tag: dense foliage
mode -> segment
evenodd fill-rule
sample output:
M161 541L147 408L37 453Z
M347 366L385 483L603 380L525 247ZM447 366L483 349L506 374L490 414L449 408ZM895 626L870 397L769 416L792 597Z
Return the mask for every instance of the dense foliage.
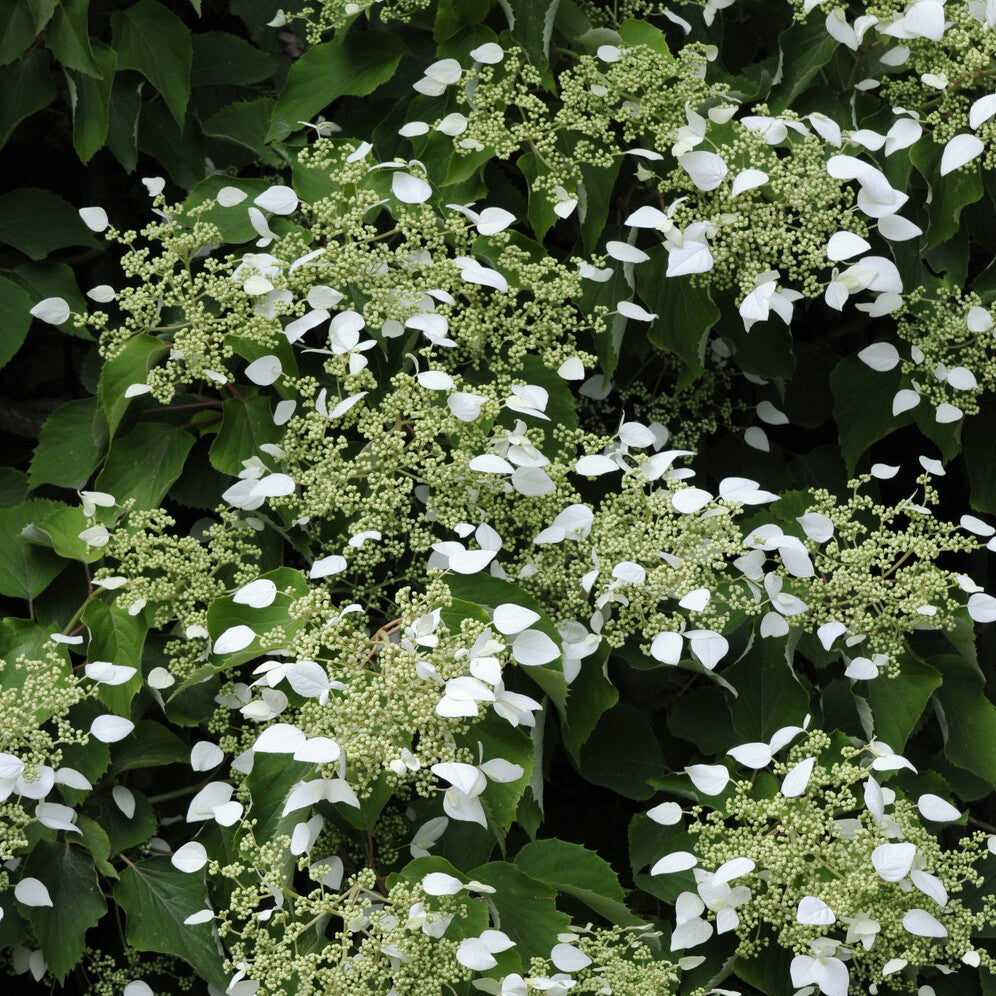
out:
M914 993L983 996L996 992L996 710L986 696L996 604L987 561L996 544L996 338L996 2L791 0L313 0L0 0L0 164L13 187L0 196L0 429L5 433L0 488L0 966L24 992L241 996L494 996Z

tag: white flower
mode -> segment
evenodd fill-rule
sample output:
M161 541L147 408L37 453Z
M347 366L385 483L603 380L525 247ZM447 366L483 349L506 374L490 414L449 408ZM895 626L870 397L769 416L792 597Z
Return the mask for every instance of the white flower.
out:
M822 937L809 942L814 953L812 956L800 955L793 958L790 968L792 984L798 988L810 985L816 985L824 996L847 996L849 983L849 974L846 966L841 958L835 957L838 951L838 942L828 938Z

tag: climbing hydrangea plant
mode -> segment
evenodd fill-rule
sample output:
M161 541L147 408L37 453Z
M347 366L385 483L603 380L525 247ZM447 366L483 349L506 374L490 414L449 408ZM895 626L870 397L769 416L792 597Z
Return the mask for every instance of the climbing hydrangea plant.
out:
M149 0L116 12L109 40L75 33L102 62L95 73L63 36L63 21L10 20L64 64L80 129L101 92L105 119L140 72L180 127L173 154L145 128L142 148L164 171L133 181L121 122L103 127L130 196L77 205L84 256L68 259L13 236L0 305L13 331L3 376L28 370L34 341L69 342L72 387L0 471L0 967L27 990L133 996L432 996L973 994L996 992L995 709L987 697L996 606L987 558L996 548L994 353L993 4L947 0L872 3L511 0L227 4L221 31L196 1L184 18ZM243 82L205 57L215 51L259 69ZM10 43L8 76L24 80L37 59ZM160 69L185 66L192 111ZM238 102L207 91L268 81Z

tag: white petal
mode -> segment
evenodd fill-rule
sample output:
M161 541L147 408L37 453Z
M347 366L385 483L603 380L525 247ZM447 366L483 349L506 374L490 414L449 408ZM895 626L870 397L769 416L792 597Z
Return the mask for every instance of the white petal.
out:
M128 820L132 819L136 809L136 801L133 793L126 786L116 785L112 790L112 797L115 803Z
M985 145L977 136L966 133L954 136L946 144L943 152L940 167L940 176L947 175L980 155L984 151Z
M644 206L631 213L623 223L628 226L645 229L663 229L667 226L668 220L666 214L657 208L650 206Z
M917 807L924 818L936 822L955 822L961 818L961 812L945 800L936 795L928 793L920 796L917 803Z
M506 603L496 607L492 616L495 627L499 632L505 635L512 635L520 633L540 619L539 614L525 607L512 603Z
M996 94L988 94L976 100L972 105L969 111L969 122L970 126L973 130L977 130L981 124L993 117L996 113Z
M904 915L902 923L904 927L908 932L917 936L940 938L948 937L948 931L939 921L925 910L917 908L909 911Z
M655 313L651 313L633 302L623 301L617 303L616 309L619 314L628 319L640 321L652 321L659 316Z
M446 873L438 872L433 872L426 875L422 882L423 891L428 895L436 896L457 894L465 888L464 884L457 878Z
M193 771L211 771L224 761L224 753L219 746L208 741L197 741L191 751L190 762Z
M90 727L90 733L98 740L105 743L115 743L127 737L134 730L134 724L127 719L115 715L107 714L94 719Z
M299 202L296 194L290 187L279 185L273 185L254 199L254 203L263 209L278 215L289 215L296 210Z
M975 390L979 386L975 376L970 370L962 366L957 366L952 368L948 371L946 379L950 386L957 390L964 391Z
M967 606L970 617L976 622L984 623L996 621L996 598L984 593L976 593L970 595Z
M121 685L130 680L138 671L135 667L124 665L116 665L110 662L94 661L86 664L84 670L85 675L89 678L100 683L108 685Z
M910 879L912 883L919 891L933 900L941 908L947 905L948 899L947 891L940 879L933 875L914 868L910 873Z
M619 261L633 263L640 263L649 260L649 255L636 247L620 241L609 241L606 245L606 252L610 257Z
M480 938L466 938L460 942L456 954L456 959L462 965L475 971L485 971L496 966L497 961Z
M827 247L827 256L830 261L837 262L850 259L867 252L871 249L871 245L864 239L852 233L844 231L837 231L829 240Z
M16 900L26 906L35 907L53 907L54 905L47 888L39 879L32 877L27 877L20 880L15 887L14 894Z
M265 608L272 604L277 594L276 584L270 579L259 579L244 586L237 591L231 600L235 603L248 605L253 608Z
M715 263L707 243L686 238L682 247L676 247L668 244L667 248L669 256L666 277L671 277L701 273L710 271Z
M655 638L651 646L651 655L657 660L669 665L675 665L679 663L682 651L683 642L681 634L674 632L661 632Z
M192 841L183 845L174 852L171 857L171 863L180 871L186 873L193 873L199 871L207 863L208 857L204 847L200 842Z
M685 171L699 190L708 191L715 189L720 185L727 174L728 167L721 157L714 153L705 151L693 151L678 157L678 163Z
M730 779L729 769L722 765L712 765L699 764L686 767L684 770L700 793L711 796L718 795L724 791Z
M550 663L560 657L560 650L551 638L541 631L537 630L525 630L517 635L512 645L512 654L517 663L523 666L540 666Z
M196 925L209 922L213 919L214 915L212 909L205 908L187 917L183 922L184 925Z
M504 230L516 221L515 215L505 209L494 207L487 207L481 213L476 226L479 233L486 236L495 234Z
M713 670L729 650L729 644L724 636L709 630L694 630L685 632L685 637L689 640L692 653L707 670Z
M414 204L425 203L432 195L432 190L429 184L423 179L414 176L404 171L396 171L392 177L392 190L396 198L403 203Z
M756 742L736 746L726 752L744 766L754 769L760 769L766 767L772 759L772 753L768 744Z
M30 314L34 317L53 325L60 325L69 319L71 311L67 302L60 297L52 297L42 300L30 309Z
M712 885L722 885L751 872L755 869L756 864L752 859L744 857L735 857L724 862L712 876Z
M573 944L559 943L551 950L550 959L561 972L576 972L582 970L592 963L592 959Z
M79 209L79 215L88 228L95 233L100 233L106 230L109 225L109 220L105 210L101 207L88 207Z
M503 59L505 54L501 46L493 42L488 42L470 51L470 56L476 61L483 64L499 64Z
M49 828L70 832L83 833L73 822L74 811L69 807L57 803L39 802L36 807L35 814L41 824Z
M731 189L731 197L735 197L744 192L762 185L768 182L769 178L768 174L762 171L755 169L746 169L739 172L733 181Z
M782 795L786 797L798 797L806 791L815 762L815 758L807 758L795 765L784 777L781 788Z
M893 399L892 410L893 416L897 416L917 406L920 401L920 397L918 393L909 389L902 389L896 393Z
M141 980L136 980L128 983L123 991L122 996L155 996L154 992L148 984Z
M620 469L619 465L608 457L600 454L588 455L579 458L575 465L576 472L585 476L600 476L604 474L618 472Z
M248 365L244 372L247 379L260 386L269 386L276 382L282 372L282 366L278 357L270 354L259 358Z
M214 643L213 654L222 655L242 651L252 644L256 637L256 633L248 626L242 624L227 628Z
M331 555L315 562L310 569L309 576L312 579L318 579L339 573L347 569L348 564L344 557L340 555Z
M691 514L699 511L712 500L712 495L704 490L692 487L688 487L677 491L672 495L671 502L675 510L683 514Z
M653 866L650 871L651 875L678 873L695 867L698 863L698 858L692 853L685 851L677 851L660 858Z
M295 726L287 723L276 723L265 728L253 745L253 751L264 753L294 753L306 740L305 734Z
M887 342L879 342L871 345L857 353L860 360L874 370L884 372L893 369L900 361L900 356L895 346Z
M878 222L878 231L881 236L891 241L906 241L923 234L923 230L909 220L895 214L880 218Z
M285 671L287 681L296 693L306 698L316 698L329 691L331 684L327 672L323 666L314 661L302 660L287 665Z
M661 825L673 825L679 823L682 817L682 809L677 803L671 802L665 802L651 809L646 815L655 822Z
M834 912L823 900L813 896L804 896L799 902L797 910L797 921L802 924L824 926L833 924L836 919Z
M872 863L880 878L889 882L898 882L907 876L911 868L916 855L916 846L908 842L888 843L880 845L873 850L871 857Z
M216 198L218 205L224 207L230 207L235 206L244 201L248 196L244 191L232 186L226 186L220 189Z

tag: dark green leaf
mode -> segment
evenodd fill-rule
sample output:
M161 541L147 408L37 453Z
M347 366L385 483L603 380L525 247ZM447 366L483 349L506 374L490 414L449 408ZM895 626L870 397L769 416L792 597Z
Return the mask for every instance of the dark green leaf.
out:
M42 500L32 500L23 504L0 510L0 594L33 601L54 579L67 564L52 551L27 542L21 538L21 531L30 524L41 520L59 507L56 503Z
M69 246L97 247L98 243L77 212L62 198L50 191L37 188L20 188L0 197L0 240L22 252L34 260L40 260L57 249Z
M28 6L34 21L34 25L36 32L41 32L52 16L60 0L33 0ZM16 4L24 0L5 0L5 2L12 2Z
M106 139L106 144L125 170L130 173L137 165L138 149L138 129L141 106L141 92L144 85L143 81L128 74L115 76L108 105L108 125Z
M17 352L23 343L32 320L29 312L35 303L22 288L6 277L0 276L0 367L4 366Z
M210 923L187 925L184 920L209 905L203 878L183 873L173 867L167 857L156 857L131 865L123 872L114 892L114 899L126 912L126 934L128 943L137 950L175 955L187 962L203 979L225 988L229 981Z
M292 787L299 781L314 775L314 766L295 760L290 754L260 753L255 755L253 767L246 780L251 800L248 817L256 822L253 832L255 839L260 843L269 842L280 832L290 832L296 822L304 818L301 811L289 813L285 820L282 815L284 803Z
M930 135L926 135L908 150L910 159L917 170L926 181L930 190L927 207L929 222L927 229L925 248L929 249L951 238L958 231L960 214L964 207L977 201L983 196L984 190L977 165L972 165L968 171L962 169L943 177L939 174L944 145L934 141Z
M143 719L137 721L134 729L126 738L112 745L110 773L115 775L127 770L142 769L174 764L189 764L190 749L175 733L165 726L152 720Z
M471 878L494 887L497 891L489 898L497 911L496 927L504 932L516 945L516 952L526 966L530 957L548 957L550 951L558 942L557 935L567 929L571 918L556 910L555 899L556 889L525 874L513 865L505 862L493 862L474 869L468 873Z
M264 140L271 119L275 102L269 98L262 98L252 101L236 102L226 105L205 121L202 126L205 135L226 140L252 150L257 157L273 165L281 165L285 160Z
M26 474L13 468L3 466L0 470L0 508L6 508L21 503L26 499L28 491L28 479Z
M941 676L935 669L925 662L906 654L901 659L901 673L895 677L884 677L868 682L867 695L874 719L876 736L898 753L902 753L908 739L935 689L941 684Z
M82 162L87 162L103 146L107 138L110 118L109 110L117 62L117 54L113 49L93 39L92 44L93 55L100 72L99 78L71 70L66 70L73 121L73 145Z
M31 45L40 29L33 21L28 5L18 0L0 0L0 66L5 66L21 56Z
M606 641L602 641L599 651L582 661L577 675L569 687L568 705L561 732L564 745L576 760L581 750L604 713L617 704L620 694L605 675L604 668L609 649Z
M101 412L98 419L97 398L91 397L67 403L51 415L46 422L33 455L29 471L31 488L45 483L67 488L82 489L90 478L103 453L107 438L106 425Z
M12 275L14 280L27 292L33 303L55 296L65 299L74 313L84 313L88 307L87 302L77 284L72 270L68 265L47 260L36 262L25 262L15 268ZM78 338L91 339L90 331L75 328L69 319L59 328L64 332Z
M53 903L52 907L31 907L29 917L49 970L61 984L84 953L86 931L97 924L106 910L106 903L98 886L93 857L84 849L68 842L62 843L39 841L25 865L25 874L40 879L46 886Z
M119 503L134 498L136 508L154 508L159 505L169 488L180 474L187 455L194 442L194 436L182 429L160 423L142 422L129 434L113 441L104 466L95 483L96 489L113 494Z
M149 371L168 349L162 341L150 335L138 335L128 341L122 350L106 362L101 371L98 394L108 425L110 435L113 436L131 400L125 396L126 389L133 384L144 383Z
M40 49L35 49L13 64L0 69L0 93L4 94L0 105L0 147L4 146L14 129L21 121L50 104L55 99L56 91L51 76L49 55Z
M649 310L659 316L649 328L648 337L653 345L674 353L683 359L690 370L697 371L702 369L707 333L720 318L720 311L713 301L706 286L696 286L690 276L668 278L666 274L668 255L662 247L650 252L651 258L637 269L637 291Z
M962 430L962 444L966 468L971 486L971 504L975 510L987 513L996 513L996 447L992 446L996 434L996 402L983 402L978 414L965 420Z
M139 2L113 14L111 20L114 33L113 46L118 54L118 68L135 70L140 73L160 91L176 122L182 125L190 92L192 49L190 31L177 16L155 0L139 0Z
M111 848L111 854L115 855L144 843L150 839L157 829L157 819L151 805L143 793L132 790L136 805L133 816L127 817L114 800L111 789L106 789L91 796L86 805L95 820L107 833Z
M656 793L649 780L663 775L667 770L659 743L648 720L644 714L628 703L620 703L604 714L581 752L579 767L584 778L594 784L609 787L628 798L642 800L650 799Z
M800 23L795 23L779 36L779 45L781 52L781 70L779 83L774 88L768 100L771 113L778 114L792 105L798 96L806 90L813 78L830 62L838 48L836 40L827 33L824 21L814 17Z
M118 685L98 685L98 697L115 714L128 716L131 700L142 685L142 651L148 628L145 618L140 615L132 616L127 611L99 600L90 601L81 619L88 628L90 638L87 647L87 661L108 661L118 665L136 668L136 674L126 682Z
M89 0L61 0L50 23L45 31L45 43L62 65L88 75L98 77L102 75L102 71L95 60L88 31L88 14Z
M796 679L785 658L785 645L775 640L764 639L757 642L747 656L723 671L723 676L738 692L737 697L728 699L733 725L742 742L767 741L775 731L785 726L801 724L809 709L809 695ZM708 717L702 716L702 722L708 722Z
M191 116L186 119L182 126L178 125L161 101L147 101L142 104L138 132L138 146L141 151L154 158L176 184L186 189L191 189L205 177L205 154L204 139L197 121Z
M834 417L837 424L841 448L848 474L852 475L859 458L871 444L883 438L900 425L909 420L909 415L897 418L892 415L892 401L900 385L899 369L887 372L874 371L855 356L849 356L840 362L831 373L830 381L834 399Z
M953 763L986 780L992 785L996 785L996 708L985 694L983 677L977 667L959 657L945 655L931 658L931 664L940 671L943 681L935 694L942 707L947 727L947 758Z
M397 35L384 32L364 32L349 32L342 41L324 43L314 46L291 66L285 86L278 99L266 141L282 140L300 127L299 122L309 120L342 95L365 96L392 78L406 47Z
M246 85L268 79L275 71L277 64L272 56L231 33L215 31L192 35L192 66L190 83L192 87L214 84Z
M578 844L549 838L528 844L519 851L514 860L516 867L530 877L548 883L561 892L574 896L612 923L628 926L642 922L630 912L625 904L625 894L614 870L600 855Z
M270 401L267 397L257 396L243 400L236 397L223 402L223 418L221 427L211 446L210 459L213 466L222 473L237 476L243 469L243 461L259 453L260 446L267 443L275 443L281 438L282 430L274 425Z
M548 58L552 33L560 0L498 0L508 19L510 35L521 47L529 61L543 74L545 84L552 90L553 79L548 68Z

